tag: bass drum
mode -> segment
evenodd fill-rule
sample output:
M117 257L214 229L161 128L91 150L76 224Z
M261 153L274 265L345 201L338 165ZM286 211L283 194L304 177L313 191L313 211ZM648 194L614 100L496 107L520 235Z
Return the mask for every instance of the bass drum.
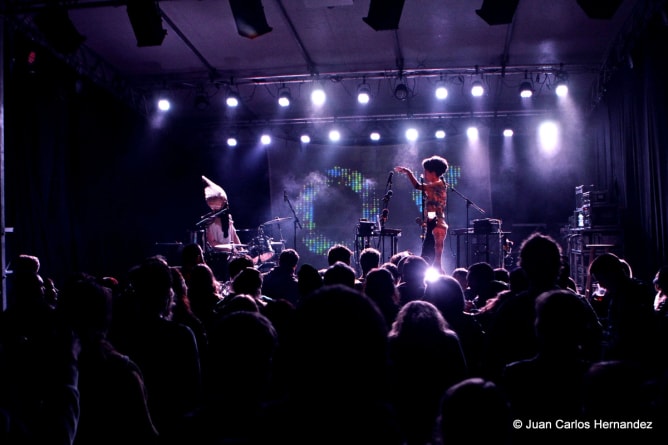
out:
M271 245L271 239L264 237L255 237L252 241L248 248L249 254L252 258L255 265L259 262L265 262L270 260L274 256L274 252Z

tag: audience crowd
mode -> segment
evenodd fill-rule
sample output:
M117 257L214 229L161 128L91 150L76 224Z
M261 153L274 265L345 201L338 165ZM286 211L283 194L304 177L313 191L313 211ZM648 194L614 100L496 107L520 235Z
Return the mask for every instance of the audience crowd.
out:
M631 439L649 445L668 443L668 352L661 349L668 341L667 266L659 268L653 283L634 278L627 261L609 252L593 258L587 273L600 290L595 296L573 284L558 241L537 232L522 241L516 267L508 271L482 262L428 279L428 262L406 250L383 262L377 249L365 249L355 270L353 251L342 245L331 246L324 270L302 262L296 249L283 249L273 270L257 271L251 258L242 254L229 262L229 282L219 282L197 245L183 247L182 264L172 264L157 254L130 266L125 277L96 276L80 270L58 283L40 274L40 258L25 253L12 260L7 309L0 314L0 444L99 445L124 443L222 445L327 444L436 445L492 443L511 445L546 441Z

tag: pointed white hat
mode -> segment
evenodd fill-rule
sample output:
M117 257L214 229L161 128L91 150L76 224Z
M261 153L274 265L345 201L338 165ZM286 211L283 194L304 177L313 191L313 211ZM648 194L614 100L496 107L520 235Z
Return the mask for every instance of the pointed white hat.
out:
M223 188L216 184L206 177L202 175L202 179L205 185L204 191L205 199L209 200L207 199L218 197L222 198L227 202L227 196Z

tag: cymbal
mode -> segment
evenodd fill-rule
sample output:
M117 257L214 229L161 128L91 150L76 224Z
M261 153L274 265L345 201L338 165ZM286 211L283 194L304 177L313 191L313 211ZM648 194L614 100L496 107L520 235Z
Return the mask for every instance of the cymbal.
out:
M285 217L279 218L277 217L273 219L265 222L260 225L267 225L277 223L284 221L286 221L292 219L292 217Z
M219 244L214 246L214 249L224 251L230 251L236 248L248 247L247 246L247 244L238 244L230 243L228 244Z

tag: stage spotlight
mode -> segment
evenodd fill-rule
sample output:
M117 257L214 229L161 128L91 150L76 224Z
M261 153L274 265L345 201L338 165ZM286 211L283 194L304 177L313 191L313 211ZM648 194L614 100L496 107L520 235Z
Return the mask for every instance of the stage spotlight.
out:
M506 137L512 137L514 135L514 131L510 128L507 128L503 130L503 136Z
M478 128L474 126L472 126L467 128L466 133L468 138L473 141L478 140L479 134Z
M230 4L239 36L240 35L247 38L252 39L272 31L272 29L267 22L261 0L230 0Z
M39 30L50 44L53 49L63 54L70 54L76 51L86 38L77 31L69 17L67 10L61 7L47 7L34 16L33 21Z
M483 95L484 93L484 88L482 84L483 83L477 80L472 83L471 91L471 95L475 97L479 97Z
M328 135L331 142L337 142L341 139L341 135L339 131L337 130L331 130Z
M523 98L528 98L532 97L533 93L533 88L530 82L525 80L521 83L520 88L520 96Z
M161 45L167 32L162 26L162 19L157 0L132 0L127 3L127 13L131 23L136 39L138 47L157 46Z
M384 30L396 30L398 27L404 4L404 0L371 0L367 17L363 17L363 21L377 31Z
M291 100L291 96L289 88L285 87L282 87L279 91L278 100L278 104L282 107L286 107L290 106Z
M435 134L434 134L437 139L444 139L446 135L446 133L444 130L440 129L439 129L435 131Z
M407 140L412 142L417 140L419 135L418 130L414 128L410 128L406 130L405 135L405 136Z
M240 101L239 95L235 92L232 92L232 91L227 94L226 99L226 103L228 107L233 108L237 107L239 105Z
M236 137L230 136L232 137L228 137L227 141L227 145L231 147L237 146L238 141L237 141Z
M401 82L395 87L394 94L395 98L402 101L407 99L409 95L409 90L406 84L402 82Z
M381 137L380 133L376 131L372 131L369 136L370 140L374 141L375 142L380 140L381 138Z
M303 144L307 144L311 142L311 138L310 137L308 134L303 134L300 136L300 140Z
M555 90L555 94L560 97L564 97L568 95L568 90L567 75L564 73L558 73L556 76Z
M318 85L312 90L311 96L311 100L314 105L318 106L322 106L326 101L326 94L322 86Z
M512 22L519 0L483 0L483 6L474 12L490 25L510 24Z
M370 100L370 89L368 85L364 83L358 87L358 93L357 97L358 103L363 104L368 104Z
M267 145L271 144L272 139L270 135L268 134L262 134L260 140L261 144L266 146Z
M163 112L169 111L171 107L171 105L170 101L166 98L160 98L157 103L158 109Z
M435 97L440 100L443 100L447 98L448 94L448 90L443 81L439 81L436 86L435 93Z

